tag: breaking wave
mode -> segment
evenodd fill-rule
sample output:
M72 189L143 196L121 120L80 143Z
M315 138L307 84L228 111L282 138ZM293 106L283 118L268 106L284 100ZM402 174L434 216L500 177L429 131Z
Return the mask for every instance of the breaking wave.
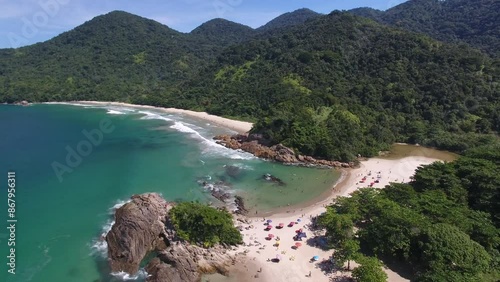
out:
M140 269L135 275L131 275L125 272L121 271L122 272L111 273L111 275L118 279L122 281L139 280L145 280L149 275L144 269Z
M113 216L113 217L113 219L109 219L103 226L101 230L101 235L97 238L94 239L91 246L92 254L93 255L99 255L105 258L107 258L107 243L105 239L106 235L108 234L115 222L114 219L114 212L119 208L127 203L131 201L132 200L125 200L127 201L119 200L115 205L108 210L109 214Z

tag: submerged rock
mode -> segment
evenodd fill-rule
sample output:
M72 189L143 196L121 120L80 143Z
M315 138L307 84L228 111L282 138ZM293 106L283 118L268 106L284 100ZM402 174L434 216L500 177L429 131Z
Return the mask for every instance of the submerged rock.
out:
M279 178L270 174L265 174L261 177L264 179L268 181L270 181L279 185L282 186L286 185L284 181L283 181Z
M225 167L225 171L227 175L233 178L237 178L240 177L243 171L240 167L231 165L229 165Z

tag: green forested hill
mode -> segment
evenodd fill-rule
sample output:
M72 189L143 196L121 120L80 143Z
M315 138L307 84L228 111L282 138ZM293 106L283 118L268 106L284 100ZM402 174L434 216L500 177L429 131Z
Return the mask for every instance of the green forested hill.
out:
M185 81L203 67L227 45L241 41L246 32L254 31L247 27L227 21L219 23L215 20L202 26L191 34L180 33L157 22L120 11L116 11L105 15L99 16L68 32L62 34L49 41L17 49L0 49L0 97L2 101L13 102L20 98L32 101L73 100L118 100L139 103L157 103L174 91L179 83ZM212 31L221 26L227 27L217 32L225 35L224 39ZM233 31L233 36L227 31Z
M378 150L395 141L425 144L461 151L479 140L479 133L491 133L499 130L500 122L499 99L499 63L471 48L444 44L425 36L394 29L345 13L335 12L275 36L230 47L218 58L217 63L202 72L199 79L190 83L184 95L171 101L179 106L203 109L216 114L258 119L255 130L304 153L329 158L348 160L357 154L372 155Z
M395 141L425 144L460 152L468 148L497 140L496 134L500 128L499 61L467 46L442 43L423 35L385 26L368 19L338 12L308 20L304 23L275 29L270 32L258 32L242 25L219 19L208 22L188 34L178 32L156 22L123 12L116 11L96 18L47 42L17 49L0 49L0 102L28 101L111 100L144 104L170 106L208 111L215 114L244 118L256 121L254 132L262 133L274 142L281 142L302 153L330 159L351 160L358 154L371 156Z
M383 23L413 31L427 34L438 40L457 43L460 42L465 42L494 56L500 56L500 20L498 14L500 10L500 1L494 0L411 0L383 12L367 8L350 10L350 12L360 16L368 17Z
M175 47L186 40L184 35L158 23L123 12L114 12L100 16L74 29L46 42L17 49L5 49L0 51L1 65L0 89L2 100L11 101L16 100L20 97L32 101L94 99L112 100L117 99L128 100L129 96L146 95L155 92L158 96L163 89L157 88L159 80L170 84L181 79L185 79L190 66L197 66L200 60L195 53ZM165 54L168 54L169 60L165 60Z
M266 32L270 31L298 25L305 23L308 20L316 18L322 15L309 9L303 8L292 12L286 13L277 17L266 24L256 29L259 32Z
M223 19L217 18L204 23L189 33L199 39L205 40L207 42L204 44L212 44L214 49L220 50L222 47L237 43L244 41L254 35L255 31L250 27Z

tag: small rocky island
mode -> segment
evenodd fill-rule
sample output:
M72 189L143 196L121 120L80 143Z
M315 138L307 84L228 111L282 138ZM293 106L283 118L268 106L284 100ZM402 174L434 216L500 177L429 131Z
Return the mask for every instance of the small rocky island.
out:
M310 156L297 155L292 149L280 144L271 145L270 141L266 139L260 134L237 134L235 135L219 135L214 137L217 143L231 149L244 151L252 154L257 157L274 161L286 164L309 166L345 168L348 168L356 166L353 162L345 163L337 161L333 161L316 159Z
M108 245L108 258L110 266L112 272L124 272L133 275L137 273L143 259L153 253L157 256L150 260L145 268L149 275L146 281L155 282L199 281L202 274L218 273L226 275L230 266L235 263L236 258L228 253L228 249L219 245L209 248L203 248L189 243L178 236L168 212L176 205L164 200L159 194L153 193L134 195L129 202L115 211L115 223L105 239Z

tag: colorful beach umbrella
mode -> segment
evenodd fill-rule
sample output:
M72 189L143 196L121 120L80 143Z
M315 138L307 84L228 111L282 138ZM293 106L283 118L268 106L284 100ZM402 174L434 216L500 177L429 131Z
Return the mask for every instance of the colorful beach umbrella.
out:
M301 221L300 217L298 220L297 218L297 222L301 222Z
M295 222L290 222L289 225L290 227L294 226Z
M303 245L299 242L296 242L295 245L297 248L302 246Z
M280 228L284 227L284 223L279 223L279 227L282 227Z
M268 218L267 223L271 223L272 221L273 220L269 219Z
M319 255L318 257L317 255L313 257L314 262L315 261L318 261L319 259Z
M268 234L268 238L273 238L276 237L272 234Z

